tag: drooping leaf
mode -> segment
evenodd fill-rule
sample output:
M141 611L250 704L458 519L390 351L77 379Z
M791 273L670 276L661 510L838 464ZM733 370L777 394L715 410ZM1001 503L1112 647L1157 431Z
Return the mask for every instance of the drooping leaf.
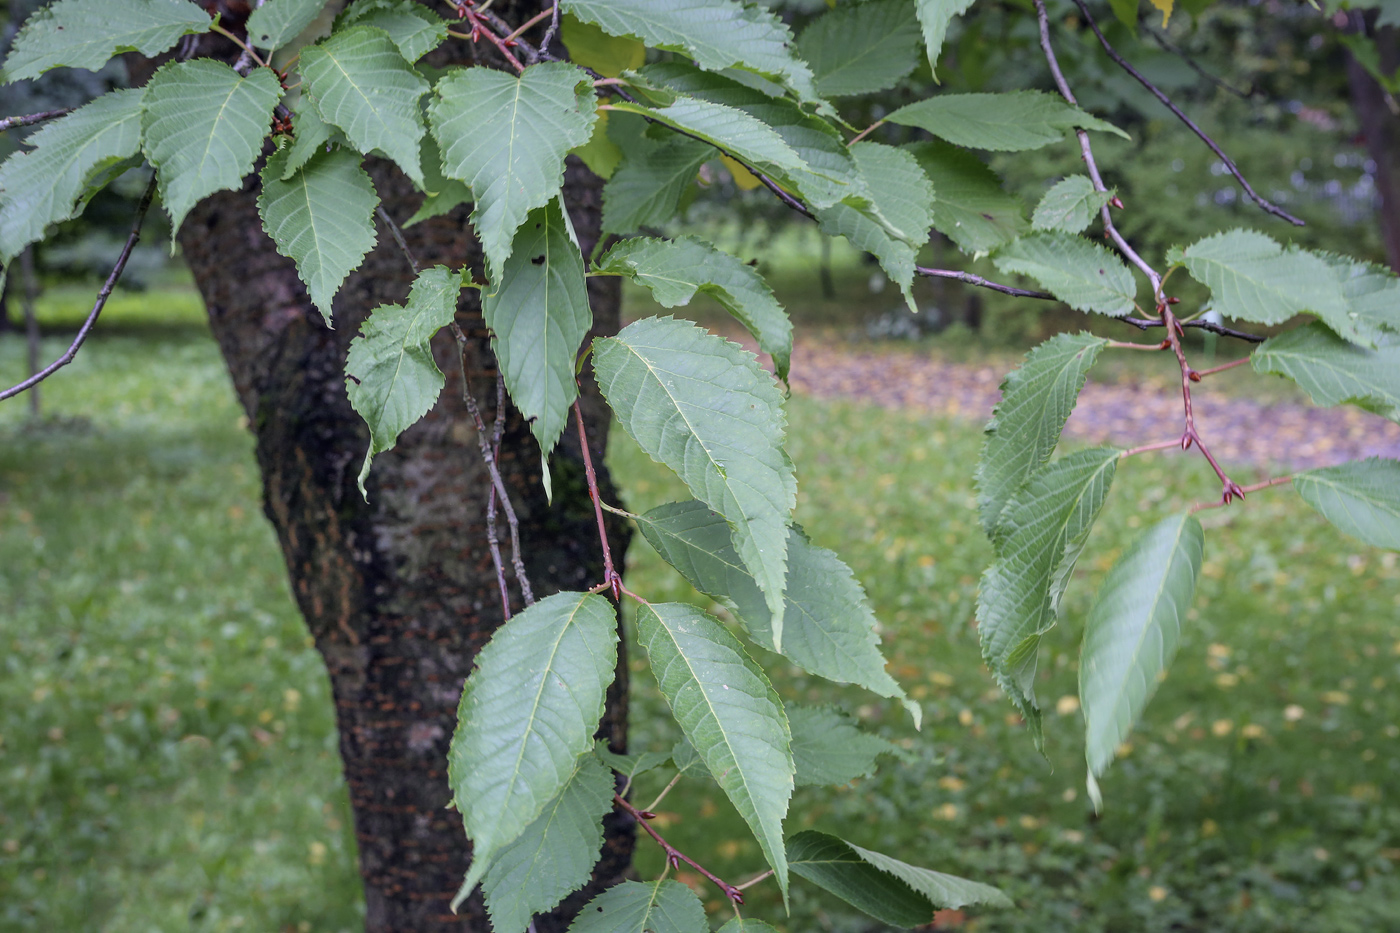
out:
M1077 234L1086 228L1112 198L1111 192L1098 192L1087 175L1070 175L1055 184L1044 196L1034 212L1031 225L1038 231L1058 231L1069 234Z
M1350 344L1318 322L1272 337L1259 347L1252 356L1252 365L1257 372L1284 375L1300 385L1316 403L1328 407L1350 402L1400 424L1400 341L1392 341L1376 350L1370 350Z
M558 196L543 207L532 210L520 227L493 291L487 291L481 299L485 320L493 335L492 344L512 400L527 420L541 450L547 490L549 486L548 456L564 431L570 407L578 396L574 362L593 320L585 284L583 256Z
M816 91L825 98L865 94L890 88L915 68L918 62L920 34L913 7L908 0L875 0L858 6L840 6L821 15L805 28L797 42L798 51L811 67L816 77Z
M636 36L652 47L683 53L703 68L714 71L737 67L780 79L806 101L817 98L810 68L789 51L793 38L786 25L771 12L732 0L670 0L660 3L650 0L562 0L561 9L584 21L594 23L613 36Z
M760 120L736 108L689 96L677 95L673 101L665 106L649 107L641 104L624 101L609 104L616 111L636 114L666 126L682 130L750 163L761 167L771 166L781 171L804 172L809 167L775 130Z
M1034 688L1040 638L1056 624L1060 600L1113 480L1119 450L1098 449L1081 451L1051 463L1034 473L1007 504L998 557L982 576L977 609L978 633L988 667L1027 721L1037 746L1041 744L1040 716Z
M1001 536L1005 506L1016 491L1046 462L1055 448L1064 425L1074 407L1088 371L1108 340L1083 333L1057 335L1030 351L1021 367L1008 374L1001 387L1002 396L986 429L987 436L976 473L979 511L985 533L995 541Z
M806 671L839 683L854 683L882 696L899 699L919 726L922 711L885 670L886 661L881 652L876 620L865 593L852 571L835 553L812 544L796 529L788 530L788 572L782 653ZM640 517L636 523L652 546L696 588L732 607L755 642L766 649L773 650L771 615L762 591L734 550L727 522L703 503L692 501L659 506Z
M1345 304L1345 315L1337 316L1329 307L1318 312L1323 322L1337 334L1352 343L1371 349L1392 342L1395 334L1400 333L1400 277L1383 267L1341 256L1321 254L1340 281L1341 296Z
M268 68L256 68L246 78L239 75L228 65L207 59L167 63L154 74L146 86L142 123L145 153L158 172L161 199L172 219L172 230L177 233L187 212L202 198L217 191L236 189L251 171L271 125L272 113L283 92L277 78Z
M796 785L843 785L874 772L876 759L881 755L898 753L897 747L881 737L861 731L849 717L834 707L806 707L789 704L786 708L792 735L792 752L796 769L795 778Z
M257 202L263 225L282 255L293 259L314 303L330 326L333 298L349 273L358 267L377 240L373 217L378 198L368 174L363 170L359 154L340 149L317 155L284 181L281 177L292 150L286 147L270 156L262 173L262 191Z
M834 836L811 830L796 834L788 840L788 858L793 872L884 923L905 928L932 925L935 910L981 904L993 907L1012 906L1011 901L996 888L950 875L916 867L854 845Z
M760 350L773 356L779 378L787 379L792 346L792 326L785 311L773 296L772 291L753 267L695 237L682 237L672 241L644 238L622 241L613 246L597 264L598 270L623 275L648 288L657 302L667 309L687 304L698 291L710 295L747 328L759 343Z
M1338 529L1376 547L1400 550L1400 460L1373 457L1332 467L1301 472L1293 476L1293 484L1299 495Z
M189 0L58 0L32 13L14 39L0 74L0 84L36 77L46 71L59 66L98 70L118 52L134 51L151 58L172 47L182 36L207 32L212 24L209 14Z
M589 78L576 65L549 62L529 67L519 77L482 66L458 70L438 83L435 98L429 108L429 118L442 155L444 175L467 182L476 198L472 221L481 240L493 280L511 252L513 236L531 210L543 207L561 190L564 160L570 149L588 142L595 117L596 99Z
M638 638L644 647L662 693L685 734L735 808L752 829L786 899L788 882L782 827L795 782L790 729L780 701L763 672L722 624L693 606L678 603L642 604L637 615Z
M704 909L698 897L685 885L676 881L666 880L649 883L626 881L608 889L591 900L579 913L569 928L569 933L708 933L709 928Z
M1187 513L1170 517L1151 528L1126 551L1110 571L1086 623L1080 668L1080 697L1085 721L1089 792L1096 808L1102 804L1096 779L1106 770L1150 699L1176 654L1184 618L1193 596L1202 561L1204 536L1200 523Z
M971 152L937 140L920 142L903 147L913 154L933 186L932 218L934 227L968 253L986 252L1008 243L1023 234L1028 228L1021 202L1002 188L1001 179Z
M645 62L645 44L629 36L611 36L593 23L585 22L566 12L561 18L560 38L568 51L571 61L597 72L605 77L616 78L625 71L639 69Z
M617 647L617 623L614 608L602 595L564 592L544 598L505 622L478 655L476 667L464 686L449 757L449 777L455 802L473 844L473 859L465 881L454 902L454 909L486 874L504 847L518 839L568 783L582 755L588 752L603 712L607 687L614 679Z
M341 130L361 152L379 151L395 162L420 188L424 185L418 148L425 131L420 110L420 99L430 89L426 81L409 65L388 33L376 26L358 25L334 33L329 39L302 50L299 68L303 78L303 92L314 104L325 122Z
M625 234L647 226L657 226L669 220L676 211L686 190L694 181L701 165L714 154L711 147L700 141L680 136L660 141L643 136L621 145L623 160L603 189L603 232Z
M781 396L773 377L759 368L752 354L685 321L668 318L644 318L629 325L616 336L594 342L593 362L600 387L624 429L654 459L673 469L695 495L729 521L736 552L761 586L772 616L773 643L781 649L789 513L795 502L796 484L792 465L782 447L786 426Z
M1068 104L1058 97L1039 91L1014 91L1001 93L942 94L899 108L884 119L890 122L923 129L953 144L970 148L1000 151L1018 151L1039 148L1062 140L1069 129L1080 128L1112 132L1127 138L1121 130Z
M917 0L917 13L921 26L930 66L936 78L938 61L949 24L956 17L967 11L975 0Z
M1266 235L1238 229L1209 236L1188 247L1180 259L1192 276L1211 289L1213 309L1226 318L1265 324L1282 323L1297 314L1307 312L1326 317L1344 317L1347 312L1338 277L1323 259L1296 248L1286 250Z
M362 495L373 456L392 447L400 434L419 419L435 404L445 380L434 360L428 343L433 335L453 321L461 284L460 276L439 265L423 271L415 281L406 306L384 305L373 310L350 345L346 366L346 389L353 408L364 418L371 432L370 446L358 478Z
M358 0L346 8L337 21L338 27L355 23L377 27L387 32L406 61L413 63L447 39L447 25L436 13L415 0Z
M33 149L14 152L0 167L0 265L6 266L29 245L43 239L47 225L76 217L88 186L104 169L140 152L142 97L140 88L112 91L33 133L25 142Z
M613 781L609 773L595 757L585 755L578 760L576 769L563 788L516 840L502 849L481 882L487 907L495 933L524 933L534 915L552 910L570 893L587 883L602 844L602 817L612 809Z
M1025 236L999 249L993 260L1000 271L1028 275L1064 302L1077 310L1121 317L1130 314L1135 306L1136 284L1127 265L1105 247L1085 238L1058 232L1042 232Z
M262 5L255 8L247 20L247 35L250 43L256 48L273 51L287 44L309 26L325 6L325 0L267 0Z

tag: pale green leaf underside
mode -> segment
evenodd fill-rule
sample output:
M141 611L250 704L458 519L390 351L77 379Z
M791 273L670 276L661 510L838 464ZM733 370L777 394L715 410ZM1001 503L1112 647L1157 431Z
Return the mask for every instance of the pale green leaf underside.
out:
M792 736L791 747L795 765L795 783L800 786L843 785L874 772L876 760L880 755L897 753L897 747L881 737L861 731L849 717L833 707L805 707L788 704L786 709Z
M168 63L156 72L147 84L144 100L143 131L145 155L157 169L161 199L171 217L173 230L177 232L186 214L200 200L216 191L238 189L243 178L251 172L271 124L272 113L283 92L276 76L267 68L254 69L247 77L241 77L228 65L207 59Z
M1376 547L1400 551L1400 461L1382 458L1370 458L1327 468L1307 471L1294 475L1293 484L1299 495L1338 529Z
M1028 228L1021 202L1002 188L1001 179L971 152L937 140L914 143L905 148L913 154L932 183L934 192L932 215L934 227L968 253L986 252L1010 242L1023 234Z
M1300 385L1318 404L1330 407L1344 403L1351 403L1400 423L1400 341L1371 351L1351 344L1317 322L1271 338L1259 347L1252 356L1252 365L1257 372L1284 375Z
M594 342L593 361L599 385L624 429L655 460L673 469L696 497L721 514L730 523L735 549L762 589L771 612L774 645L781 647L789 513L795 503L796 482L792 465L782 447L786 426L781 395L772 376L760 369L750 353L687 322L666 318L645 318L625 327L617 336Z
M922 712L885 669L876 620L865 593L852 571L835 553L810 543L797 529L788 530L788 573L785 597L783 655L810 673L841 683L854 683L884 697L900 699L919 726ZM642 515L636 524L659 554L700 591L731 605L755 643L772 651L771 615L762 591L733 548L729 527L723 518L700 501L662 505Z
M949 25L953 18L960 15L970 8L974 0L916 0L917 11L930 66L936 75L938 62Z
M1032 215L1032 227L1039 231L1058 231L1069 234L1077 234L1085 229L1112 197L1111 192L1098 192L1087 175L1071 175L1056 183L1044 196Z
M880 853L848 843L853 851L871 864L900 879L941 909L954 909L974 905L983 905L991 907L1013 907L1013 903L1003 892L992 886L909 864Z
M602 817L612 809L613 778L596 758L586 755L578 760L576 769L564 787L516 840L502 849L481 882L494 933L525 933L533 916L553 909L570 893L587 883L602 844Z
M918 64L920 37L919 26L908 0L875 0L856 6L840 6L820 16L804 29L797 42L797 50L810 65L816 77L816 91L825 98L864 94L891 88Z
M430 86L406 61L387 32L371 25L358 25L333 34L328 40L302 50L299 69L303 77L303 91L312 102L325 122L342 130L355 147L365 153L378 150L390 158L421 188L423 184L419 150L425 132L419 102Z
M1003 509L1014 493L1050 457L1086 379L1086 375L1108 340L1083 333L1075 335L1057 335L1031 351L1020 368L1009 373L1002 385L1002 398L985 430L987 435L977 470L978 504L984 530L995 542L1001 535Z
M359 475L360 491L365 494L365 482L374 455L392 447L400 434L419 419L435 404L445 381L433 358L428 342L436 332L453 321L460 289L460 276L439 265L422 272L415 281L406 306L386 305L373 310L350 345L346 366L346 389L353 408L364 418L371 432L370 446Z
M43 239L47 225L69 219L79 212L79 203L92 179L106 167L136 154L140 149L143 90L129 89L110 92L35 132L25 142L33 150L13 152L0 168L0 253L0 265L7 265L28 245Z
M1346 302L1341 293L1339 278L1323 259L1296 248L1287 250L1265 235L1245 230L1235 230L1207 237L1187 248L1182 255L1182 261L1191 275L1211 290L1212 308L1226 318L1263 324L1279 324L1298 314L1307 312L1330 318L1347 315Z
M1039 148L1059 141L1073 128L1104 130L1126 137L1121 131L1052 95L1038 91L1015 91L1002 93L942 94L898 109L885 118L890 122L923 129L953 144L970 148L1000 151L1018 151Z
M1066 304L1079 311L1099 313L1115 317L1127 316L1135 307L1136 285L1131 272L1123 261L1105 247L1088 239L1059 232L1041 232L1025 236L999 249L993 258L997 268L1004 272L1028 275Z
M672 241L644 238L628 240L615 244L598 263L598 270L624 275L648 288L657 302L667 309L688 304L697 291L710 295L747 328L758 342L761 350L773 357L778 377L786 380L792 351L792 324L765 281L753 267L697 238L686 236Z
M438 15L416 0L358 0L341 15L345 24L356 23L380 28L387 32L407 61L414 62L447 39L447 25Z
M709 933L704 907L690 887L676 881L666 880L649 883L625 881L601 893L584 906L569 928L569 933Z
M281 181L289 181L296 172L318 153L327 151L331 143L348 146L348 141L340 131L327 125L321 118L312 104L308 100L293 114L293 141L286 148L287 154L282 162Z
M1100 801L1096 778L1105 771L1153 694L1175 655L1202 562L1204 535L1199 521L1187 514L1178 514L1158 523L1130 546L1108 574L1086 623L1080 667L1080 696L1085 722L1089 789L1097 807Z
M288 43L309 26L326 5L325 0L268 0L254 10L247 21L247 35L252 45L259 49L276 50Z
M378 198L370 178L361 166L361 155L341 149L316 155L286 181L280 179L292 150L282 149L269 158L262 174L262 191L257 202L264 227L276 244L280 254L292 258L313 302L330 325L333 298L349 273L358 267L377 240L373 217Z
M794 785L794 767L789 726L780 701L763 672L722 624L691 605L672 603L642 605L637 612L637 632L662 693L685 734L735 808L752 829L786 899L788 882L782 826Z
M1340 315L1327 311L1318 312L1322 321L1337 334L1352 343L1372 349L1393 342L1400 329L1400 277L1386 268L1347 257L1328 254L1319 254L1338 277L1341 296L1345 305L1345 313Z
M623 755L611 752L602 740L595 742L594 755L601 762L619 774L629 783L638 776L665 765L671 761L671 754L663 752L646 752L638 754Z
M532 210L521 225L494 290L482 296L484 318L493 335L492 344L512 400L526 418L546 460L564 430L572 403L578 396L574 362L592 322L580 250L563 211L560 198L556 197L543 207Z
M502 624L476 658L476 667L464 688L449 757L449 776L454 800L473 844L473 860L456 902L460 902L493 865L500 850L517 839L566 786L581 756L590 751L604 707L606 690L614 678L617 652L617 622L614 608L603 596L564 591L541 600Z
M49 69L63 66L93 70L99 69L118 52L135 51L151 58L173 46L182 36L207 32L212 22L209 14L188 0L58 0L29 16L15 38L0 73L0 84L38 76Z
M546 63L529 67L519 77L481 66L457 71L440 82L428 114L441 154L444 175L468 183L476 199L472 219L482 243L493 279L510 253L513 236L531 210L545 206L562 186L564 159L570 149L588 142L595 118L596 99L584 71L568 63Z
M809 167L772 127L743 111L729 106L687 96L678 96L670 105L654 107L623 101L609 105L616 111L636 114L670 127L687 132L750 164L769 165L786 172L804 172Z

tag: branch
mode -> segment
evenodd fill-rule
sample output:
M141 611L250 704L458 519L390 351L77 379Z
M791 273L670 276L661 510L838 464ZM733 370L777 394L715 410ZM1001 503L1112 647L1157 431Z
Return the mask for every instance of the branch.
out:
M140 237L140 230L157 188L154 172L138 205L129 235L110 274L101 289L91 311L66 352L50 365L18 384L0 392L0 401L13 397L36 385L72 361L89 335L123 272L132 252Z
M1184 328L1194 328L1256 344L1264 342L1267 338L1262 336L1229 328L1209 321L1199 319L1185 322L1177 321L1178 325ZM1164 322L1160 320L1143 319L1128 317L1116 319L1122 322L1136 327L1142 330L1164 326Z
M1217 76L1208 71L1183 50L1145 22L1140 22L1138 27L1152 37L1162 49L1180 58L1191 68L1204 78L1227 92L1246 100L1250 100L1258 93L1258 89L1252 86L1250 91L1241 91Z
M14 116L0 120L0 133L16 128L28 126L67 115L76 108L61 108L59 109L20 116Z
M586 434L580 400L576 400L573 406L585 468L589 493L594 505L597 527L604 559L604 588L610 588L615 600L620 601L623 588L620 576L616 571L612 557L604 520L602 502Z
M1238 487L1238 494L1241 499L1247 494L1287 483L1292 481L1292 475L1284 475L1243 487ZM1204 510L1221 507L1228 504L1230 500L1227 496L1220 501L1207 503L1198 503L1189 510L1192 514Z
M924 276L957 280L969 285L986 288L1016 297L1023 297L1047 300L1059 300L1053 295L1046 292L1022 289L996 283L974 274L962 271L937 269L919 266L915 266L915 273Z
M400 229L380 203L376 207L376 213L388 228L393 238L405 256L414 274L418 274L420 270L419 264L409 247Z
M614 794L614 803L633 816L641 827L662 847L671 866L678 867L682 861L689 865L719 888L735 904L743 904L743 894L741 889L724 881L665 840L651 825L648 821L654 814L639 810L623 797Z
M1073 0L1111 59L1136 80L1166 107L1199 138L1219 158L1247 195L1252 200L1265 212L1281 218L1296 226L1305 226L1304 222L1257 194L1241 173L1233 161L1197 124L1172 102L1168 96L1154 85L1121 56L1110 44L1099 28L1084 0Z
M560 27L560 12L558 0L551 5L551 12L552 16L550 24L541 40L538 51L539 55L547 55L549 47Z
M501 596L505 620L511 618L510 598L501 553L496 521L498 502L497 490L493 481L489 492L487 514L487 538ZM504 431L505 411L505 392L503 378L498 369L497 378L497 404L491 444L493 459L499 461L499 454Z

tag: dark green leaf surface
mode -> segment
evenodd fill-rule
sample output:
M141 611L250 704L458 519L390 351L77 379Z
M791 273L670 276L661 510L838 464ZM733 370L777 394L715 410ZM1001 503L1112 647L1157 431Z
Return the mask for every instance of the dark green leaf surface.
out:
M36 77L50 69L61 66L97 70L119 52L134 51L151 58L173 46L182 36L207 32L212 24L209 14L188 0L58 0L32 13L14 39L0 74L0 84Z
M1056 183L1045 195L1035 210L1032 219L1032 227L1039 231L1058 231L1069 234L1077 234L1084 230L1112 198L1111 192L1098 192L1089 177L1081 175L1071 175Z
M865 94L890 88L917 66L920 50L920 32L914 9L909 0L874 0L857 6L839 6L820 16L804 29L797 42L798 53L810 64L816 77L816 90L823 98Z
M447 39L447 25L437 14L416 0L358 0L343 12L337 25L345 25L356 23L381 28L388 34L407 61L414 62Z
M703 142L680 136L661 141L642 136L620 145L624 157L605 187L603 195L603 228L605 232L624 234L633 232L645 226L658 226L669 220L676 211L687 188L693 183L702 164L713 156L713 149Z
M259 49L276 50L289 42L309 26L326 5L325 0L268 0L252 11L247 23L247 35L251 45Z
M833 707L807 707L788 704L786 709L792 736L792 750L795 766L795 784L800 785L843 785L872 773L879 755L897 753L897 747L881 737L861 731L847 715Z
M638 639L644 647L662 693L685 734L735 808L752 829L786 899L788 881L782 827L794 785L794 767L789 726L778 697L763 672L722 624L689 604L642 604L637 613Z
M1319 254L1337 277L1345 309L1343 315L1336 314L1330 302L1318 314L1322 321L1335 333L1352 343L1371 349L1393 342L1400 329L1400 278L1384 267L1335 255Z
M1340 530L1377 547L1400 550L1400 461L1382 458L1370 458L1327 468L1305 471L1294 476L1293 485L1303 499Z
M808 170L808 166L774 129L762 121L737 108L689 96L678 96L669 105L654 107L623 101L609 105L616 111L636 114L697 137L749 163L760 167L771 166L783 172L802 172Z
M1298 383L1319 405L1330 406L1351 403L1400 423L1400 341L1392 342L1375 350L1368 350L1349 343L1318 322L1269 338L1252 356L1252 365L1257 372L1283 375Z
M934 227L968 253L986 252L1008 243L1023 234L1028 228L1021 202L1002 188L1001 179L971 152L937 140L916 143L905 147L914 156L933 185L932 219Z
M316 155L326 150L328 142L348 147L348 141L340 131L326 124L311 103L307 102L293 116L293 141L286 148L287 154L282 162L281 181L289 181L296 172Z
M948 27L952 20L970 8L974 0L916 0L918 18L921 26L930 66L936 76L937 64Z
M1297 248L1285 249L1269 237L1252 231L1238 229L1208 237L1188 247L1182 255L1182 261L1191 275L1211 290L1212 308L1226 318L1263 324L1279 324L1300 313L1309 312L1331 319L1345 316L1347 312L1338 277L1323 259Z
M708 933L709 928L704 909L698 897L685 885L676 881L667 880L650 883L627 881L608 889L585 905L568 929L570 933Z
M1059 232L1041 232L1025 236L999 249L993 259L997 267L1004 272L1028 275L1064 302L1077 310L1121 317L1131 314L1135 306L1136 286L1132 273L1123 261L1105 247L1085 238Z
M1002 93L943 94L900 108L886 117L889 122L921 128L957 146L998 151L1017 151L1039 148L1062 140L1070 129L1079 128L1110 131L1127 138L1121 131L1050 94L1038 91L1014 91Z

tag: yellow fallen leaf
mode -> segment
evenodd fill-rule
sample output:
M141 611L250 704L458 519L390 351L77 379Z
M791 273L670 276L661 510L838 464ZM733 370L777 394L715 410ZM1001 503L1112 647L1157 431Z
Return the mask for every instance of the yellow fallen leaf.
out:
M743 191L753 190L762 184L757 177L744 166L727 155L720 155L720 161L730 172L737 187Z

